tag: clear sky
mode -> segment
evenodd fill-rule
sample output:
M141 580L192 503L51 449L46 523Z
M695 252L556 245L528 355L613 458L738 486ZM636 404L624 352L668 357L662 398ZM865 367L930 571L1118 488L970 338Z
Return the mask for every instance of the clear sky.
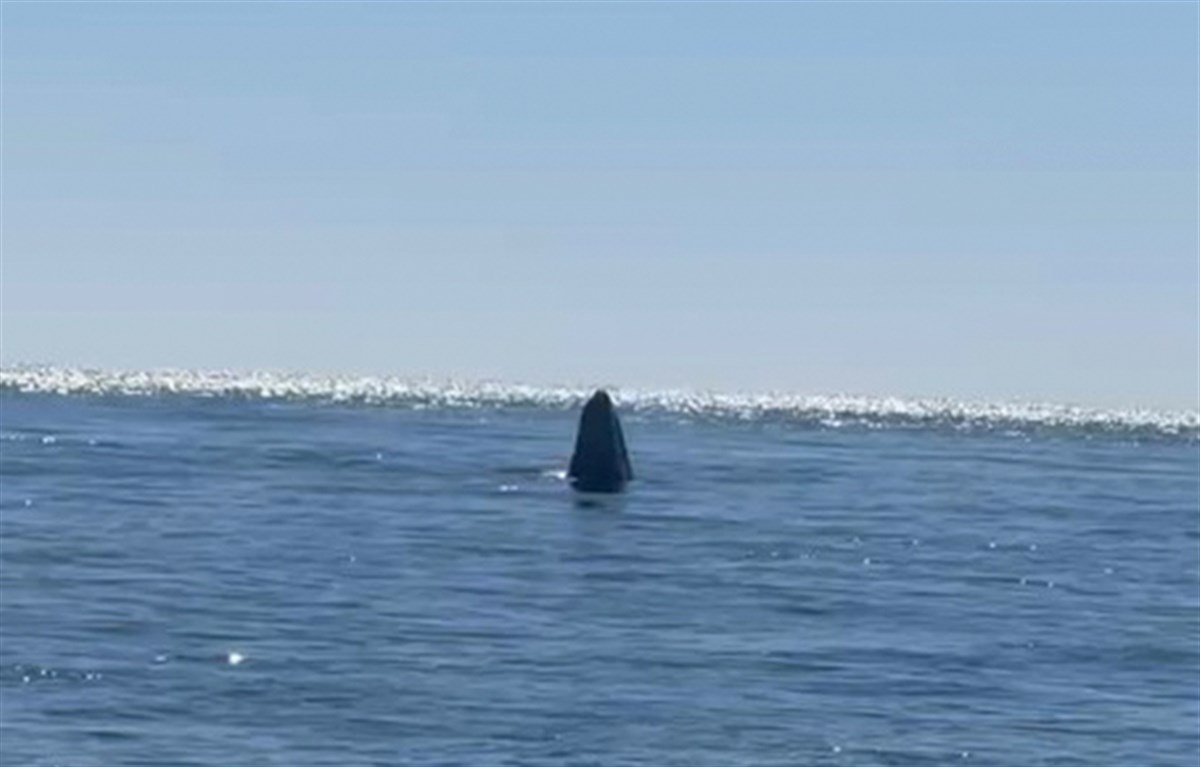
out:
M1197 408L1200 331L1197 3L1009 3L765 4L3 3L3 252L1 361L144 368L170 366L498 378L510 381L941 396Z

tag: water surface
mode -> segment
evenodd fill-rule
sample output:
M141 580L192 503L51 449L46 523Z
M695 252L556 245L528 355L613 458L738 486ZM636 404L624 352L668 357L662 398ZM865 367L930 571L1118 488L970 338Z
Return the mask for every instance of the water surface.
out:
M227 391L43 393L10 382L0 394L0 757L4 765L688 765L1195 765L1200 754L1200 455L1193 421L990 414L817 411L626 396L622 413L639 480L620 501L592 506L575 500L560 478L573 440L575 396L355 398Z

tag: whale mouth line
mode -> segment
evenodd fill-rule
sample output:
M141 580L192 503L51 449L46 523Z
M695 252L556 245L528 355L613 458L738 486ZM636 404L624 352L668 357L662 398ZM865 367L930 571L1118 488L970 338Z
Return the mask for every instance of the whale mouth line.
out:
M585 405L581 413L574 451L567 474L567 478L573 489L582 493L604 494L621 492L634 477L622 428L611 398L603 389L595 392Z

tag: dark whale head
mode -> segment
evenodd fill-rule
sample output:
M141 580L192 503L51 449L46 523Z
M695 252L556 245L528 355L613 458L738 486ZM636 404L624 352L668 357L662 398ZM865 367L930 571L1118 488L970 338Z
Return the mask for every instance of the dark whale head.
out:
M574 453L568 471L568 478L573 488L582 492L597 493L619 493L633 477L622 429L611 399L605 391L599 389L586 404L581 415Z

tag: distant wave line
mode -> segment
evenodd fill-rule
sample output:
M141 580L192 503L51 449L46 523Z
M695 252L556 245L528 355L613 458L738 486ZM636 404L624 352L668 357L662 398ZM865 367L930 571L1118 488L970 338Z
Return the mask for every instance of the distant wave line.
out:
M590 386L544 386L483 381L472 382L418 378L213 370L108 370L50 366L16 365L0 368L0 390L61 395L181 396L275 400L300 400L432 408L537 407L550 408L575 408L591 394ZM774 393L722 393L679 389L653 390L612 388L615 397L624 409L753 420L784 418L817 422L825 426L859 425L869 427L916 425L941 425L982 429L1062 427L1104 431L1144 431L1197 438L1200 434L1200 412L1141 409L1107 409L1024 402L989 403L957 401L949 398L920 398Z

